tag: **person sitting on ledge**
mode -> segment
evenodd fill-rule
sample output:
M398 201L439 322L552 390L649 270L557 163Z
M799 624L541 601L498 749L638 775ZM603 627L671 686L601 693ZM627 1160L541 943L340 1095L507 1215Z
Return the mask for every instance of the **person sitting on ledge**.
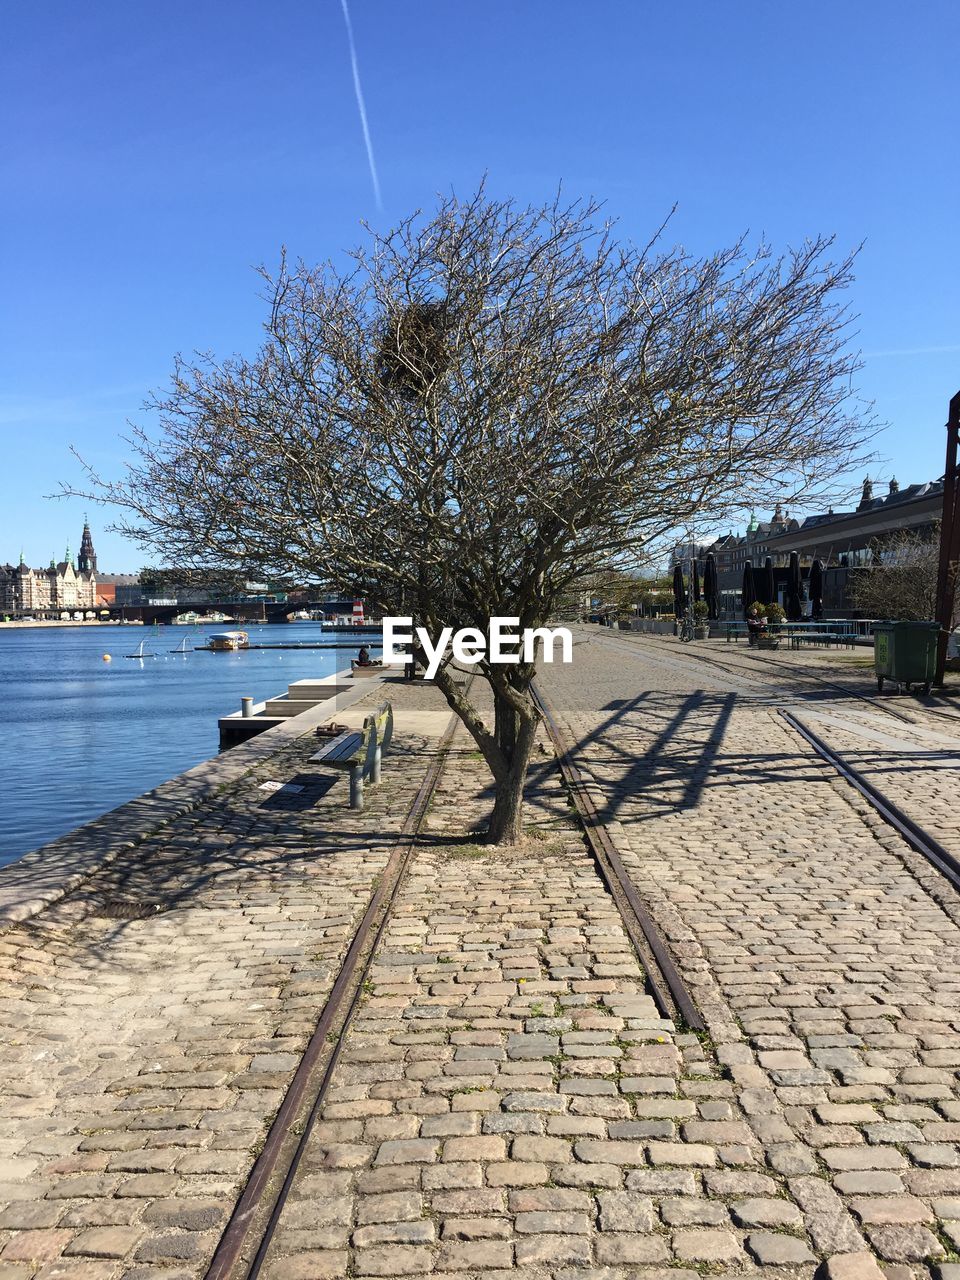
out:
M372 665L368 647L362 646L359 651L357 665L362 666L367 666Z

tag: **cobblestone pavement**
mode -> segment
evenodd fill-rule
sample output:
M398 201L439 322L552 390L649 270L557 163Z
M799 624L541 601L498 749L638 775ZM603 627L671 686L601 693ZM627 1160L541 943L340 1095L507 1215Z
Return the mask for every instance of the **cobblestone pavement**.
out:
M798 717L821 737L870 783L879 789L951 852L960 859L960 822L957 809L957 784L960 761L960 734L943 730L938 720L921 720L915 727L899 725L887 718L868 713L838 715L820 711L803 713Z
M693 1037L659 1018L621 924L569 815L555 763L545 757L534 768L527 814L531 838L520 851L489 850L470 842L469 828L486 813L482 768L461 740L432 812L436 844L419 852L371 974L370 986L278 1228L264 1274L266 1280L303 1280L337 1276L587 1280L658 1280L724 1271L812 1276L817 1259L796 1197L790 1197L782 1171L764 1166L763 1145L776 1122L761 1105L742 1108L726 1069ZM853 1228L841 1244L863 1249Z
M617 914L571 821L554 762L535 767L528 817L531 838L520 851L488 850L469 841L470 818L484 815L483 770L462 740L434 805L434 846L419 852L372 971L370 987L278 1229L264 1275L270 1280L342 1276L526 1276L609 1280L630 1275L691 1275L699 1265L749 1265L751 1258L814 1261L796 1230L802 1220L796 1207L782 1199L773 1179L755 1171L757 1139L696 1037L680 1034L658 1016ZM729 1195L739 1216L735 1227L724 1205Z
M635 881L665 930L707 1018L718 1054L759 1145L760 1166L801 1211L808 1240L821 1257L870 1251L897 1280L934 1268L956 1280L960 1222L960 945L955 894L879 820L766 703L777 698L744 692L743 681L680 656L669 641L638 645L635 653L592 639L577 646L574 667L547 669L545 686L581 744L576 759L593 776L596 799ZM945 832L952 792L942 785L957 759L932 761L920 750L913 752L910 787L918 821ZM919 733L888 720L891 736L919 743ZM897 770L874 764L888 787ZM831 742L842 730L815 725ZM872 753L861 728L858 750ZM878 742L872 754L891 750Z
M427 766L436 738L417 709L436 706L432 690L396 683L388 688L398 714L398 733L379 788L368 789L364 813L349 811L345 775L315 772L306 760L319 746L312 734L258 765L251 774L88 880L81 892L0 936L0 1280L103 1280L201 1275L309 1035L336 970ZM302 785L300 793L259 791L264 780ZM418 729L404 731L404 714Z
M619 918L576 829L552 757L542 750L531 774L528 841L518 850L490 850L474 842L489 804L483 767L462 731L428 816L429 838L416 853L265 1264L264 1280L429 1276L434 1280L688 1280L715 1273L809 1280L822 1262L830 1280L883 1280L878 1261L891 1280L960 1280L960 983L953 893L877 819L777 716L778 686L695 666L667 642L619 653L583 632L573 668L548 668L544 684L570 726L612 836L668 939L711 1027L703 1041L658 1018ZM317 1015L339 959L426 763L409 734L363 816L346 810L342 777L329 795L302 773L306 746L284 752L285 777L306 782L300 800L250 794L262 777L281 778L275 761L148 847L145 874L114 864L84 896L0 937L0 1018L14 1048L2 1061L0 1280L199 1280ZM145 919L120 921L83 913L116 899L171 907ZM437 708L435 690L396 685L394 702ZM927 738L890 720L889 734L912 749ZM848 705L811 705L813 712L850 718Z
M766 663L758 665L744 645L731 656L732 645L709 645L707 656L734 668L751 682L742 687L735 681L739 695L773 705L789 705L794 714L942 844L960 858L960 825L954 800L960 752L960 716L932 712L917 698L884 696L871 703L844 697L835 689L826 689L815 679L818 675L866 695L876 695L871 654L807 651L777 655L781 672ZM638 641L650 661L676 660L676 645L644 639ZM884 713L885 705L910 718L907 724ZM695 656L697 649L685 662L710 671ZM956 896L950 890L948 906L956 906ZM940 886L943 880L936 875L931 883Z

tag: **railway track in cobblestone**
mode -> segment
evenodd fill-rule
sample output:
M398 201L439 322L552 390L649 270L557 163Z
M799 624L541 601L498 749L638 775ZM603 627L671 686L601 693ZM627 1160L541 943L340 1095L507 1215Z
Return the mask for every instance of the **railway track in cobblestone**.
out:
M705 1026L652 918L637 894L630 877L600 819L588 786L573 760L573 749L557 718L539 690L537 699L572 799L580 815L598 869L619 908L633 943L645 961L651 993L664 1016L679 1018L695 1031ZM805 724L787 710L779 710L782 717L826 763L830 764L914 850L926 858L955 888L960 889L960 861ZM799 680L808 675L819 682L883 711L900 722L916 727L917 721L877 699L813 673L795 673L772 660L767 664ZM679 660L695 659L737 677L751 676L742 666L726 664L713 656L686 652L674 656ZM630 650L635 642L602 637L608 645Z
M960 890L960 860L882 791L859 772L844 756L786 708L780 708L780 714L795 732L861 796L870 806L914 851L923 856L956 890ZM751 662L762 662L774 668L783 675L801 680L807 677L859 700L914 728L920 727L917 721L877 698L808 671L797 671L773 660L751 653ZM707 664L733 676L750 678L750 672L742 664L726 663L710 654L684 652L671 656L677 660L688 659ZM948 721L960 721L948 711L917 704L919 710ZM605 643L630 652L636 642L603 636Z
M955 889L960 890L960 860L883 792L865 778L863 774L790 710L779 708L779 714L790 727L803 738L818 756L828 764L867 801L877 814L900 835L911 848L929 861ZM917 721L890 707L880 700L810 672L794 673L780 663L752 654L751 661L766 662L788 676L796 675L799 679L808 675L821 683L838 689L916 728ZM706 663L736 676L746 675L742 666L725 664L712 655L685 653L677 656ZM958 719L947 712L938 713L936 709L922 706L922 710L943 719ZM628 641L620 643L628 648L632 642Z
M438 745L438 749L407 812L399 837L358 926L297 1069L278 1110L241 1195L205 1273L205 1280L253 1280L259 1276L316 1118L321 1109L354 1014L362 998L367 974L412 860L422 824L435 791L460 721L452 714Z
M315 1119L320 1115L353 1017L363 998L366 979L417 848L422 824L460 722L452 716L403 823L401 834L365 910L306 1049L240 1197L205 1274L205 1280L255 1280L269 1265L274 1237L309 1144ZM642 900L596 805L592 780L578 769L574 739L541 689L534 690L568 792L581 821L596 868L619 913L631 943L644 966L648 989L660 1015L693 1031L705 1031L705 1022L671 955L660 929ZM912 848L929 860L956 888L960 888L960 862L788 710L779 709L785 723L869 802ZM739 677L743 671L699 654L683 654L678 659L698 658ZM617 648L632 648L631 641L608 641ZM871 700L837 684L844 693Z
M960 889L960 860L927 832L878 788L871 783L845 758L791 712L782 709L779 713L786 723L808 743L819 756L864 797L874 810L901 835L908 845L928 860L956 889Z
M706 1025L672 958L658 927L638 894L617 850L599 815L588 784L575 763L572 745L555 712L540 689L535 687L534 694L548 733L556 751L560 769L580 818L597 868L622 917L628 936L644 963L649 989L660 1013L694 1031L706 1031Z
M749 665L762 664L776 670L780 675L797 682L808 679L835 690L847 697L863 701L875 709L903 723L916 726L917 721L898 708L890 705L888 701L875 695L867 694L808 670L798 671L779 661L751 653ZM754 673L742 664L725 662L713 654L708 655L685 646L684 652L672 655L676 660L692 660L712 666L728 674L749 680ZM912 702L911 708L938 719L960 724L960 717L946 708L934 707L918 702ZM638 642L603 636L602 641L628 650Z
M422 823L438 783L459 722L451 716L435 756L406 817L399 840L363 915L294 1077L286 1093L244 1189L205 1274L205 1280L256 1280L270 1255L272 1241L309 1141L315 1118L320 1114L353 1016L363 997L365 980L415 852ZM627 933L644 966L650 993L660 1014L693 1031L705 1031L705 1023L675 965L659 929L639 897L592 800L587 785L574 762L571 745L556 715L538 690L535 695L558 758L559 767L580 818L594 862L621 915Z
M918 704L926 712L938 718L960 724L960 707L940 698L937 706L930 706L928 703Z
M841 683L819 675L812 671L794 672L786 664L753 653L749 661L762 663L789 677L793 676L799 680L808 676L819 683L837 690L845 695L865 702L874 708L903 723L916 724L914 719L876 694L866 694ZM933 707L915 699L909 704L911 711L918 711L939 719L960 723L960 717L943 707ZM692 656L720 667L724 665L716 657L696 653ZM725 669L738 674L746 669L735 665Z

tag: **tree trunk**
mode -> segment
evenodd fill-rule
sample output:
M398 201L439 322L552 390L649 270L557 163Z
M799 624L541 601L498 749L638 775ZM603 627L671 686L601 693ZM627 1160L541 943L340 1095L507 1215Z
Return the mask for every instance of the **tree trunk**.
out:
M496 784L494 806L488 830L488 840L495 844L516 844L522 839L523 796L525 783L537 731L538 717L532 703L528 712L520 713L501 696L495 692L496 734L499 745L508 763L507 773Z
M516 742L518 717L515 709L508 701L501 696L494 694L495 714L494 735L498 746L508 761L512 758Z
M530 674L525 673L516 684L508 681L507 687L484 674L494 700L493 726L488 728L477 710L453 679L450 668L441 667L434 680L453 711L460 717L477 744L494 778L495 800L487 835L489 842L500 844L516 844L523 837L522 810L524 787L540 718L529 689Z

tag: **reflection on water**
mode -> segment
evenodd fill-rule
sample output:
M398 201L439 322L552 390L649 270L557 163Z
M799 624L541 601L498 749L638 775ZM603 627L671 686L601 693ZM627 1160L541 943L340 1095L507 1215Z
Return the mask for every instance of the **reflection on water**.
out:
M257 701L283 693L289 681L324 676L349 665L361 640L349 650L252 650L228 653L195 652L189 647L206 643L206 635L226 625L205 628L109 626L30 628L0 628L0 696L3 712L0 763L4 800L0 807L0 865L134 797L218 752L217 718L239 709L241 695L251 695ZM252 643L284 644L337 638L317 624L246 625ZM122 655L136 653L143 639L144 650L158 655L138 661ZM171 653L188 636L188 652Z

